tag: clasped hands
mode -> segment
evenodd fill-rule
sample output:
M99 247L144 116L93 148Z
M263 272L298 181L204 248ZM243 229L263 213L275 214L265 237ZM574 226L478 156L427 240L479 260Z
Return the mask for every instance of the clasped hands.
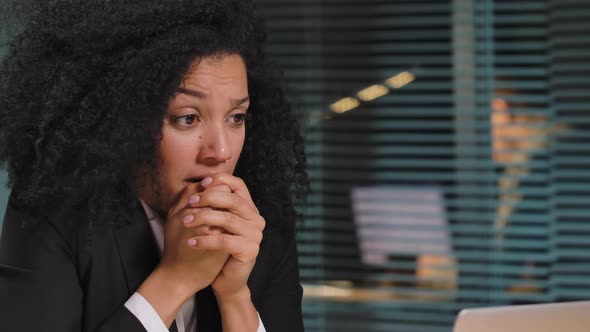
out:
M248 292L247 281L255 263L266 221L260 215L243 180L228 174L219 173L204 179L200 183L190 184L186 187L175 204L169 211L165 227L164 249L159 268L167 271L175 281L185 287L186 293L191 295L204 288L211 285L217 297L229 298Z

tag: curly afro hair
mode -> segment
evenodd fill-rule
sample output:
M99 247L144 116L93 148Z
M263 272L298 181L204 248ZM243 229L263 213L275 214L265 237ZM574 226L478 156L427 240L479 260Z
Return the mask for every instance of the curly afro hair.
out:
M135 180L139 169L148 165L157 177L157 150L161 137L162 119L167 105L195 59L226 54L239 54L246 64L251 102L245 144L235 173L247 183L254 200L270 227L284 219L294 220L293 193L302 198L307 189L303 143L296 119L288 104L277 74L262 51L265 36L251 0L177 0L173 1L121 0L30 0L26 12L30 13L16 36L9 45L9 51L0 68L0 163L7 169L13 190L12 200L44 215L58 216L72 209L89 211L93 220L116 221L137 206Z

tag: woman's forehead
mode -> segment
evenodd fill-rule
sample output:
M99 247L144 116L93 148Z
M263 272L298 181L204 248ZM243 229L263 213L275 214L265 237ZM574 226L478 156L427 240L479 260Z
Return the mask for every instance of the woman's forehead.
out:
M240 100L248 96L246 71L244 63L239 55L228 55L222 58L204 58L192 65L190 70L185 77L176 93L185 94L194 98L205 99L213 94L222 92L233 99Z

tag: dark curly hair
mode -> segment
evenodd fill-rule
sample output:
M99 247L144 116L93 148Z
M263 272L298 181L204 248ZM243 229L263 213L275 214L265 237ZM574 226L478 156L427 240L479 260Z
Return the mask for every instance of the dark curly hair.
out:
M307 187L303 142L295 117L288 104L277 74L262 51L265 35L252 3L245 0L183 0L167 1L125 0L29 0L26 12L30 13L12 43L0 69L0 163L7 169L13 190L13 200L43 214L60 214L72 209L83 209L101 220L115 220L136 206L135 180L139 169L148 165L157 175L157 150L161 137L162 119L168 103L195 59L226 54L240 54L246 65L251 103L244 147L235 174L245 180L255 202L271 227L282 219L295 217L292 194L305 194Z

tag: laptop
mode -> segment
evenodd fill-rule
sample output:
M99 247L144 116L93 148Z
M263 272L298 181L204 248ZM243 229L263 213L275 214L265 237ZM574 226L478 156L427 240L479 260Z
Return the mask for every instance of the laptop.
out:
M465 309L460 312L456 319L453 331L456 332L590 332L590 301L580 301L578 302L570 302L543 304L507 306L470 309Z

